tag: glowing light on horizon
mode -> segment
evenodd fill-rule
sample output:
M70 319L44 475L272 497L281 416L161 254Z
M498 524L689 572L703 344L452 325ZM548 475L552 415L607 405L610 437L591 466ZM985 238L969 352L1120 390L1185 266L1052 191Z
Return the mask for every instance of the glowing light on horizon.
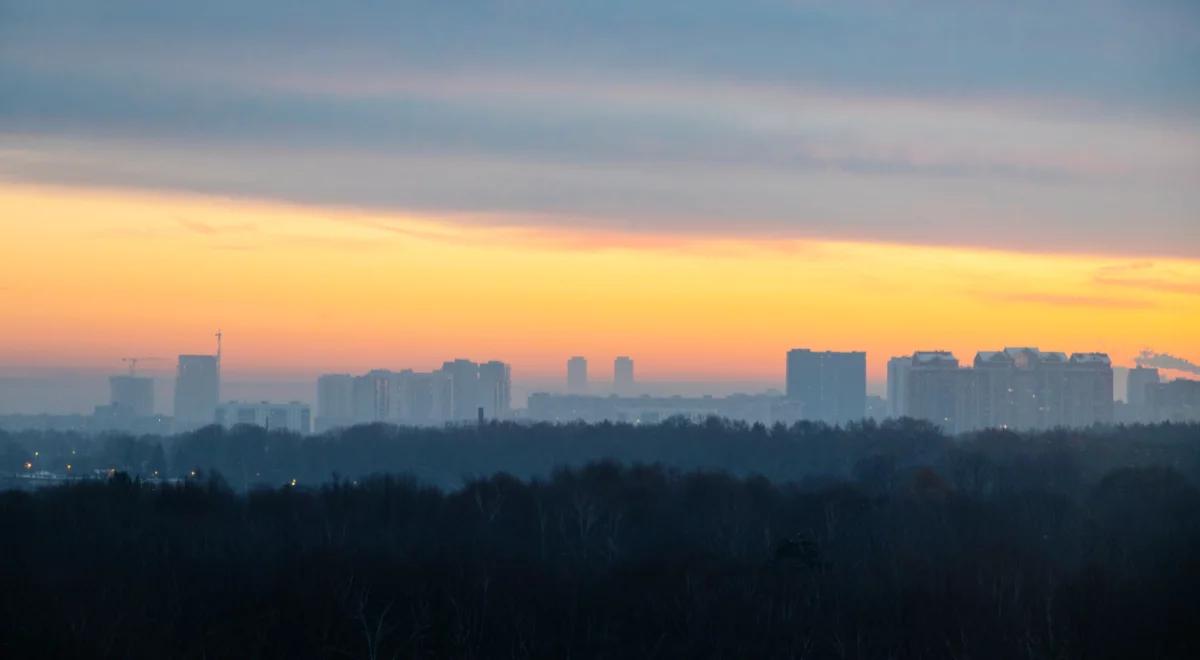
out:
M0 264L0 304L6 312L0 330L0 365L113 366L122 354L166 355L207 350L218 324L230 338L224 359L230 370L359 370L377 366L429 368L457 356L510 361L517 375L558 374L567 355L586 354L598 364L627 353L638 359L639 378L778 378L784 350L796 346L867 350L871 379L880 380L887 357L925 348L947 348L968 360L975 350L1020 343L1054 350L1108 351L1117 364L1128 364L1144 346L1197 358L1196 331L1200 326L1200 260L1110 255L1031 254L973 248L860 242L530 230L497 223L481 226L435 217L304 207L206 197L3 184L0 197L6 248Z

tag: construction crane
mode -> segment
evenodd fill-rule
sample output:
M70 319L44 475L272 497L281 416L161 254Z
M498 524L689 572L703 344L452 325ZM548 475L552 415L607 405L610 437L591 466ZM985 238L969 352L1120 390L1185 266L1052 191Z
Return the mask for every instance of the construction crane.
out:
M136 375L136 368L139 361L155 361L163 358L155 357L139 356L137 357L122 357L121 361L128 364L129 376L133 376Z

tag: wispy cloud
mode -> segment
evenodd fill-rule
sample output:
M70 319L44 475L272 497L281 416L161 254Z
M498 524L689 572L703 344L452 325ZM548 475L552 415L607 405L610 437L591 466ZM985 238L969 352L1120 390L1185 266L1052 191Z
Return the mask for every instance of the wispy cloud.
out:
M191 232L207 236L212 236L230 234L237 234L257 231L257 226L251 223L241 223L220 225L194 220L183 218L176 218L179 225Z
M1196 275L1190 276L1168 268L1158 267L1152 262L1136 262L1128 264L1105 267L1098 269L1093 280L1100 285L1165 293L1192 295L1200 295L1200 281L1196 280Z
M988 292L975 295L985 299L1007 303L1028 304L1051 306L1091 307L1100 308L1133 309L1144 309L1154 306L1147 301L1136 299L1087 295L1026 292Z
M104 140L45 142L43 165L22 167L8 175L9 180L189 192L248 199L267 198L296 203L379 211L389 215L436 216L471 225L502 223L535 229L762 238L822 239L986 247L1044 252L1085 252L1115 254L1196 254L1196 246L1187 239L1183 208L1164 210L1161 221L1142 222L1132 234L1127 218L1132 214L1150 215L1162 202L1153 187L1070 186L1058 191L1039 184L968 177L940 183L922 178L817 170L802 173L758 167L732 169L713 163L591 165L530 159L400 152L343 151L311 147L261 149L237 144L138 143ZM1087 214L1088 231L1075 229L1079 214ZM109 167L113 161L123 164L118 172Z

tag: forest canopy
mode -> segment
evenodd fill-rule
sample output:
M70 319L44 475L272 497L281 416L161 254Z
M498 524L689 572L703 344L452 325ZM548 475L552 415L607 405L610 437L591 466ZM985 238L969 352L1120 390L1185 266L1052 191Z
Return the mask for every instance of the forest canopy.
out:
M708 657L963 658L1064 657L1196 657L1200 652L1200 490L1200 435L1196 426L1169 425L1023 434L1000 431L953 439L912 421L836 429L815 425L748 427L714 420L705 424L518 426L421 430L372 426L312 437L215 427L175 438L82 437L32 433L2 436L4 460L69 456L114 470L101 478L0 495L0 655L8 657ZM181 476L172 482L154 478L153 469Z

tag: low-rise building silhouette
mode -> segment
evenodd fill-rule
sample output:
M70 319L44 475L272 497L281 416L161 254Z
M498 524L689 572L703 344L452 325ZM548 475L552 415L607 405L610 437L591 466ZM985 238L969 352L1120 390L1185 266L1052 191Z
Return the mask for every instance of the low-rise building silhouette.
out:
M673 417L682 417L694 421L700 421L710 417L719 417L736 421L769 425L777 423L791 424L803 418L802 407L796 400L774 394L739 394L722 397L643 396L631 397L535 393L530 395L526 413L529 420L563 423L574 422L621 422L647 424L657 423Z
M262 427L268 430L285 430L306 435L311 432L311 409L308 404L294 401L286 403L230 401L216 406L215 423L228 428L243 424Z

